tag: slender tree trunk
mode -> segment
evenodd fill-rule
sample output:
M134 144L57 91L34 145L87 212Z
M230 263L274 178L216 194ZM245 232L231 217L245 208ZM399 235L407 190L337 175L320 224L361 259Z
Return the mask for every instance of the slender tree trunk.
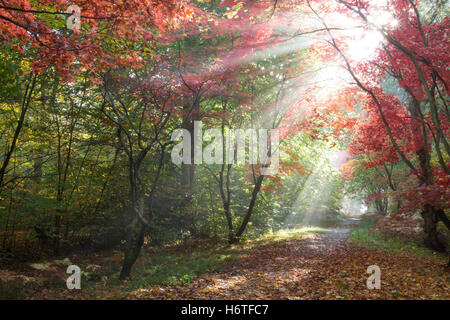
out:
M181 184L183 188L183 192L185 193L187 202L190 203L192 192L192 190L195 174L194 153L195 155L194 140L194 121L198 120L198 116L195 114L198 109L198 105L193 106L193 114L188 118L186 122L181 128L188 130L190 134L191 138L191 164L182 163L181 168L182 172L181 173ZM192 108L190 106L186 106L183 108L187 111Z
M246 214L244 217L243 221L234 238L232 243L235 243L239 242L241 237L245 230L253 212L254 207L256 202L257 195L258 195L261 188L262 183L264 179L264 175L261 174L258 178L254 187L250 203Z
M137 219L134 219L128 230L126 242L125 255L123 264L119 279L124 280L128 278L131 273L132 267L136 261L140 253L142 246L144 242L144 238L147 227L143 224Z
M15 150L18 139L24 123L26 114L30 104L35 86L37 77L35 74L34 78L31 74L30 79L33 78L28 84L25 92L22 104L21 112L13 137L11 144L7 153L0 169L0 191L4 184L4 177L10 160Z
M145 151L138 158L142 160L135 164L134 165L131 157L130 160L130 191L132 211L136 216L133 220L129 227L127 234L124 260L119 279L124 280L130 276L132 267L139 256L142 247L144 243L145 232L148 230L149 223L144 216L142 207L144 202L137 199L143 200L144 194L143 187L139 189L142 191L139 192L138 182L140 179L138 178L141 162L144 158L147 151ZM150 216L152 216L152 203L154 195L161 173L164 163L164 157L166 145L161 145L161 152L157 172L150 191L149 198L148 208L150 211Z
M232 217L230 209L230 204L228 201L226 204L225 202L223 206L224 208L224 212L227 220L228 230L228 241L230 244L234 243L235 239L233 225L232 221Z
M60 251L60 238L61 220L60 209L57 209L55 213L54 219L54 223L53 242L53 255L55 256L59 256L61 252Z
M138 175L139 166L134 166L131 161L130 168L130 182L131 212L137 216L132 221L128 228L124 255L124 259L121 272L119 278L120 280L124 280L130 276L132 267L136 261L138 257L144 241L144 237L147 226L143 221L146 221L142 214L140 203L138 200L137 173Z

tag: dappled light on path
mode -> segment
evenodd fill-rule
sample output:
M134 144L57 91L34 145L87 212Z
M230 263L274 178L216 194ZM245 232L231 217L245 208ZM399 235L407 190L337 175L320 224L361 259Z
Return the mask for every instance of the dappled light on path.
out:
M275 245L257 248L243 256L239 260L231 262L221 271L211 272L205 276L194 279L192 283L186 286L166 286L150 289L133 294L130 298L145 299L393 299L397 298L402 299L449 299L448 275L437 262L425 257L420 259L400 254L392 254L356 246L348 239L349 226L355 221L345 220L343 228L329 229L322 233L295 240L280 242ZM366 270L369 265L378 265L382 270L381 290L369 290L366 285L367 275Z

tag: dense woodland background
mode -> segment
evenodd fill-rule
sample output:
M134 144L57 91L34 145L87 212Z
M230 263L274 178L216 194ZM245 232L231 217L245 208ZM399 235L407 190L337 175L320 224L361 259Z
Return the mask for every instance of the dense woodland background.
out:
M344 215L377 212L385 216L416 217L425 246L441 252L446 249L450 192L448 82L449 6L446 0L346 1L342 0L184 1L58 1L0 0L0 266L60 257L76 252L98 252L118 247L124 253L120 279L128 278L143 246L157 247L197 240L213 243L235 243L299 225L330 226L342 220ZM202 121L205 128L230 129L280 129L280 166L278 175L261 176L261 165L237 164L214 165L174 164L171 159L173 131L182 128L193 132L193 121ZM64 13L69 5L75 3L81 8L81 30L66 28L73 13Z

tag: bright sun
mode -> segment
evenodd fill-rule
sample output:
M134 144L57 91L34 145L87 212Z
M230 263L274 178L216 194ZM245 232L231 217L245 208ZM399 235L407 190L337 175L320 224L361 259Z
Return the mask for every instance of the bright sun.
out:
M372 1L368 10L365 14L367 17L369 22L369 29L359 27L361 23L358 18L353 19L338 12L329 15L329 18L335 26L345 30L341 34L348 37L350 39L346 45L347 49L346 51L350 58L355 61L364 61L369 60L375 56L376 50L380 47L384 39L379 29L390 29L394 28L399 24L392 12L387 9L386 0L375 0L377 1Z
M364 61L374 58L376 51L381 45L384 39L379 29L390 29L394 28L399 24L392 12L387 9L386 0L376 0L371 6L369 12L367 12L367 16L370 23L371 30L366 30L358 28L351 28L346 34L354 39L348 45L350 58L356 61ZM355 22L348 21L348 23L355 25Z

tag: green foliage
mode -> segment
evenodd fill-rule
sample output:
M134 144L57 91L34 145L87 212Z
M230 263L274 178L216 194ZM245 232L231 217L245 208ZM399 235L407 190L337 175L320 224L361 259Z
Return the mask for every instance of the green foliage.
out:
M375 222L373 219L368 219L364 220L361 220L355 228L350 231L351 239L357 243L361 244L370 248L378 249L395 252L411 252L415 254L433 256L434 252L424 246L422 242L416 241L402 241L396 237L377 234L373 230L373 226Z

